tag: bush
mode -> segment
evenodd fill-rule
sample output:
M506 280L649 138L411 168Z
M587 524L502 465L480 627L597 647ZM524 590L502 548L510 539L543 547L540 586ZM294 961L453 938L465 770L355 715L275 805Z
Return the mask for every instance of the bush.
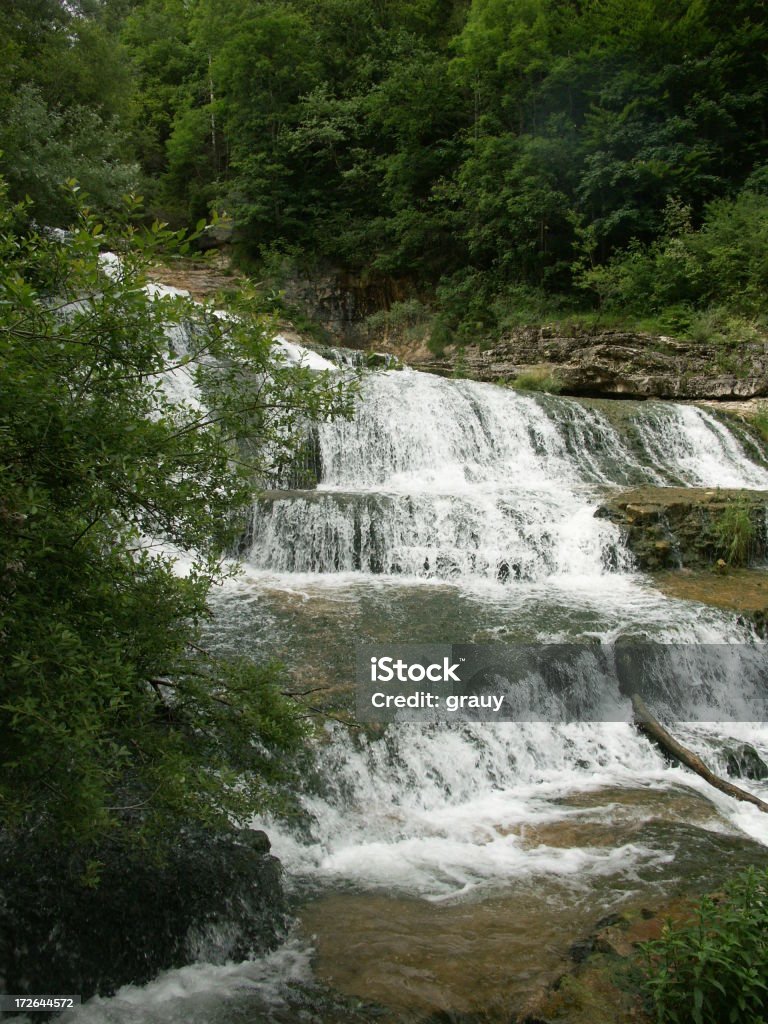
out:
M745 342L756 341L760 335L755 323L722 307L714 307L691 315L687 333L692 340L702 343L714 343L725 347L734 348Z
M563 385L561 381L546 368L542 367L520 373L510 384L514 388L520 390L558 394L562 391Z
M407 300L393 302L388 309L380 310L367 317L366 322L369 331L386 337L393 333L411 341L418 335L424 333L430 317L429 311L418 299L412 298Z
M601 266L584 269L578 277L579 285L592 291L602 308L633 313L637 315L662 314L671 307L689 308L691 312L690 334L697 340L722 340L730 344L756 334L753 320L759 320L768 313L768 196L746 187L736 198L715 200L707 208L701 228L693 231L687 208L673 200L668 203L665 234L648 246L636 240Z
M433 322L427 344L429 351L436 356L443 356L446 347L454 343L454 336L451 329L444 320L437 318Z
M0 668L4 694L0 712L0 828L84 845L119 836L144 842L188 824L221 828L244 822L285 777L286 754L297 746L305 729L281 691L281 675L270 666L208 655L199 647L210 588L230 574L221 556L240 528L238 511L251 503L254 473L263 478L290 457L305 434L303 423L343 411L345 390L337 378L275 361L270 341L275 327L241 300L228 320L178 297L149 298L142 288L147 261L174 237L160 227L137 233L126 219L110 237L85 209L65 241L14 226L24 221L25 209L8 205L0 182L0 593ZM181 399L168 383L170 327L178 338L185 328L200 364L179 350L175 366L193 371L208 408ZM191 556L190 574L178 575L165 544ZM120 249L119 268L106 273L99 251L106 244ZM241 437L250 440L247 456L234 447Z
M733 566L745 566L749 562L756 536L756 529L751 517L749 505L745 500L738 500L727 507L714 525L715 543L718 554L728 563Z
M105 122L92 108L75 107L63 112L47 106L39 90L30 85L24 85L18 91L0 128L0 169L6 177L11 198L20 199L29 195L33 204L33 213L38 222L49 225L65 226L71 220L76 208L72 195L61 187L66 180L75 177L98 209L114 211L120 206L122 195L136 188L139 167L125 160L118 126Z
M645 988L653 1003L659 1024L761 1024L768 1018L768 980L765 973L768 960L768 871L749 870L728 883L722 897L708 896L700 900L695 918L690 924L673 928L669 923L658 940L644 944L643 952L647 960Z

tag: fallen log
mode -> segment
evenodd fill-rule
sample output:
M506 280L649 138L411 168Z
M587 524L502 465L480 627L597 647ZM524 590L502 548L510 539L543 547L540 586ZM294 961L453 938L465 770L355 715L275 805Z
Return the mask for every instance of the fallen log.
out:
M635 694L632 698L635 725L642 732L659 745L663 751L674 760L689 768L718 790L732 797L755 805L762 811L768 813L768 804L752 794L723 779L711 771L699 756L678 742L658 721L652 714L640 696Z

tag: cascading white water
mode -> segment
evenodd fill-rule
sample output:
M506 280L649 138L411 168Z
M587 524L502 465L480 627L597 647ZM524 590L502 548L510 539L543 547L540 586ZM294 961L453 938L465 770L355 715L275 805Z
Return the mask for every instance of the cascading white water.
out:
M674 482L678 480L688 485L718 487L765 488L768 484L768 472L748 459L739 443L726 427L705 410L694 406L663 403L649 403L635 419L636 426L649 460L657 466L666 478L663 482Z
M317 435L323 474L318 490L305 495L275 496L255 509L250 561L256 567L278 571L326 573L352 571L450 579L477 577L503 582L566 575L592 575L630 568L616 527L593 516L599 488L634 483L682 483L749 487L768 486L768 472L750 461L733 436L710 415L694 407L652 404L637 409L629 439L622 436L603 415L572 400L534 397L494 386L467 381L449 381L417 372L395 371L369 376L355 419L322 425Z
M485 486L513 494L522 491L549 491L582 483L610 482L621 470L608 468L611 461L634 462L604 417L571 401L555 401L563 417L549 415L546 407L534 397L500 387L468 381L451 381L414 371L390 371L369 376L354 420L324 425L320 433L324 487L384 490L400 493L427 491L443 494L470 493Z
M354 420L322 425L317 436L323 476L314 492L276 493L255 506L250 565L283 576L270 586L299 587L310 607L317 593L311 581L336 576L348 587L357 574L362 586L377 577L443 579L461 588L483 579L510 593L509 601L484 593L510 621L519 620L522 602L536 605L534 634L538 639L567 640L573 627L562 623L562 605L591 609L598 626L587 625L589 635L604 638L643 630L660 642L730 642L748 639L749 632L719 612L663 598L637 580L615 527L593 516L601 491L641 483L768 487L768 471L751 461L735 437L709 413L692 406L650 402L633 406L616 427L599 411L575 400L523 394L495 386L404 371L370 375ZM493 832L500 821L560 819L563 809L548 805L549 796L595 785L664 784L670 773L652 749L624 726L498 726L389 729L384 741L356 744L340 729L321 753L322 773L329 782L321 798L307 796L305 804L314 822L312 843L299 842L273 822L279 853L297 872L336 878L351 877L370 885L402 885L434 898L494 877L536 870L603 870L606 850L591 859L571 850L532 859L504 832ZM424 619L446 599L425 594ZM746 814L752 832L768 839L759 816ZM624 854L627 865L650 852L638 848ZM414 634L388 633L388 639L411 640Z

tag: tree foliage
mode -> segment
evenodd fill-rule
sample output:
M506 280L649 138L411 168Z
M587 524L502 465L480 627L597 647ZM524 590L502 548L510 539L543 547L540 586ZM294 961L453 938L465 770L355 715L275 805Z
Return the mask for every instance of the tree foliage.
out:
M0 87L0 172L5 178L13 200L33 199L32 215L43 223L65 226L73 214L72 203L60 186L66 179L77 176L89 190L95 202L105 209L114 208L121 194L136 185L139 169L126 129L132 86L124 53L118 42L118 22L109 20L110 9L95 0L63 3L58 0L16 0L0 8L0 58L4 70Z
M765 51L768 40L763 5L755 0L579 0L385 0L82 0L78 6L48 0L20 0L15 16L0 15L8 83L0 91L5 172L15 199L29 192L46 221L63 220L52 196L66 162L102 203L118 193L132 159L139 161L150 210L180 226L217 210L233 215L240 244L251 261L280 251L300 254L306 264L331 263L345 271L398 278L412 295L428 296L458 334L498 330L517 310L538 305L517 297L539 293L559 304L590 306L592 291L582 289L584 266L595 270L665 242L669 204L684 206L697 232L714 204L733 202L767 164ZM456 312L467 293L484 313Z
M275 472L292 448L302 443L306 421L349 412L350 391L337 374L318 374L278 360L269 342L275 327L255 314L246 297L228 319L178 297L146 294L143 273L151 254L176 239L158 225L138 232L126 221L113 236L86 209L65 241L22 226L27 212L1 196L0 225L0 585L0 821L3 826L90 841L108 834L148 836L183 823L225 824L247 819L285 772L284 754L302 738L302 723L282 694L279 669L246 661L222 661L199 647L210 588L230 573L221 555L241 525L256 482ZM118 247L119 264L99 258L106 243ZM187 561L186 573L174 564L181 554Z

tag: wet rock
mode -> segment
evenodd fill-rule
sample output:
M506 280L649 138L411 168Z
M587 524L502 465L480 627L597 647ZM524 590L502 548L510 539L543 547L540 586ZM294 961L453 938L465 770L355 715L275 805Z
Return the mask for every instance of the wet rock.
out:
M758 636L768 638L768 574L763 567L736 569L729 567L725 573L713 572L714 565L702 570L680 569L654 573L654 584L670 597L700 602L737 613L737 621L743 626L754 629Z
M595 937L594 946L595 951L604 953L622 958L630 956L634 948L632 942L620 928L610 927L601 930Z
M763 640L768 639L768 609L761 609L749 610L738 617L738 621L744 625L751 625L754 629L757 635Z
M151 861L143 850L99 850L96 855L103 863L97 887L83 884L83 856L61 846L54 849L27 837L21 839L0 835L0 985L4 991L19 993L61 992L83 995L110 994L125 983L145 983L160 971L202 959L219 963L275 948L284 932L286 909L279 862L269 852L269 840L263 832L242 830L218 836L200 832L181 835L165 849L162 864Z
M286 301L302 310L336 342L357 347L370 342L375 346L386 339L371 339L365 320L372 314L391 307L392 303L409 298L413 287L407 282L384 275L370 273L361 275L329 267L310 276L290 275L281 283Z
M743 743L732 747L726 752L726 766L729 776L760 781L768 779L768 766L763 760L753 746L747 743Z
M581 963L587 960L591 956L595 949L594 938L592 935L578 940L571 945L569 949L569 955L571 960L576 963Z
M609 519L621 528L627 544L641 569L648 571L657 571L673 567L696 569L715 567L728 568L722 557L723 545L730 541L729 520L735 510L743 510L749 520L748 557L750 561L764 559L768 548L768 536L766 532L766 509L768 505L768 492L742 489L718 489L646 486L622 492L605 500L595 512L595 517Z
M402 364L396 355L389 353L372 351L365 354L365 364L368 368L375 369L402 369Z
M595 927L598 930L616 926L625 925L629 923L629 919L626 915L618 913L613 913L608 915L607 915L596 922Z
M221 293L237 290L243 283L242 277L231 266L226 258L219 253L211 253L204 257L179 259L170 264L157 265L151 268L148 275L150 281L188 291L193 299L200 301L210 299Z

